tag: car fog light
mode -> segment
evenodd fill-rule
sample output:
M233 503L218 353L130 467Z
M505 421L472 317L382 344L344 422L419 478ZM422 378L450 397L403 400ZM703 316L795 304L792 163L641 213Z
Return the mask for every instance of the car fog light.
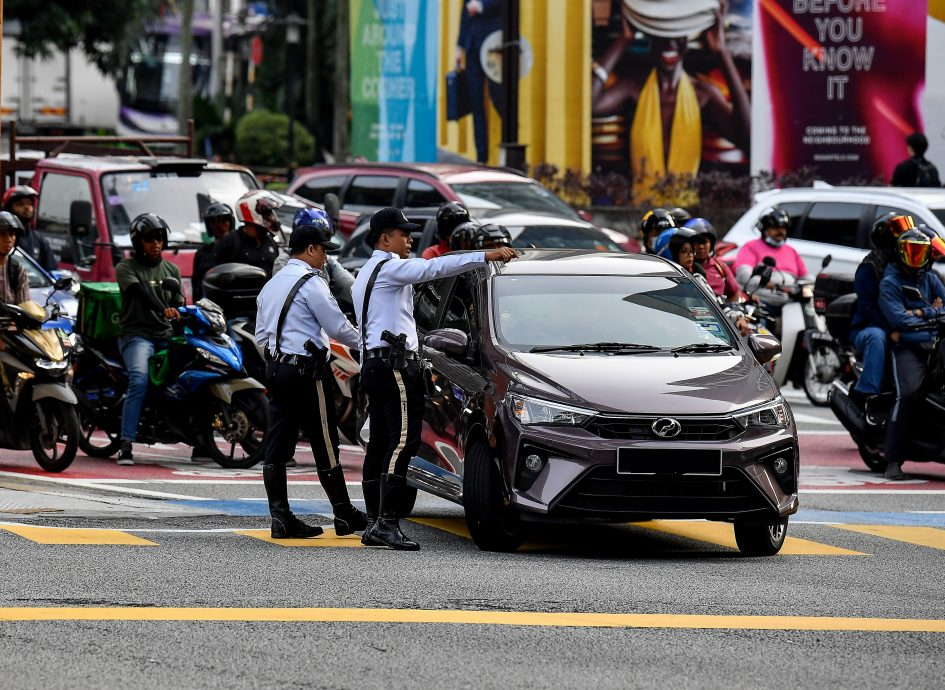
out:
M543 463L542 459L539 455L533 454L529 454L525 459L525 466L529 471L534 472L538 472L542 467Z
M789 463L786 459L779 457L773 461L773 467L774 471L778 474L785 474L788 470Z

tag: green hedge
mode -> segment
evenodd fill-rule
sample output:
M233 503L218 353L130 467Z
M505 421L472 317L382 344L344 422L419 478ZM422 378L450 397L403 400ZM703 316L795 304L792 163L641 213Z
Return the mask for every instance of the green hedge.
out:
M289 120L286 115L265 110L257 110L244 115L238 122L236 128L236 147L237 159L243 164L252 166L283 167L291 167L298 162L309 162L314 158L315 140L306 128L296 121L293 127L295 142L295 161L288 161L288 128Z

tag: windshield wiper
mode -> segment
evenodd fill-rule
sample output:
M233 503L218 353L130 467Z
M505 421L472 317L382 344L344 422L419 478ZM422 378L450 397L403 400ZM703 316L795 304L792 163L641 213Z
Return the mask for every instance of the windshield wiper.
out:
M689 344L673 348L669 351L675 353L694 352L717 352L735 350L734 346L722 343L691 343Z
M530 349L529 352L536 353L558 351L587 351L610 352L644 352L659 351L663 349L658 346L633 343L609 342L600 342L595 343L568 345L548 346L537 346Z

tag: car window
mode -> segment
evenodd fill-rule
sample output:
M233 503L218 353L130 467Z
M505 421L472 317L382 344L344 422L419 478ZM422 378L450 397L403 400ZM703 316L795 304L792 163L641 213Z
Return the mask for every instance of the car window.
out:
M883 216L891 212L897 215L913 216L914 221L917 225L920 223L925 222L925 219L913 212L899 207L887 206L876 206L873 220L871 224Z
M527 227L509 227L512 238L512 246L518 248L559 248L592 249L597 251L620 252L625 251L596 228L565 226L544 225Z
M939 219L939 221L945 224L945 209L930 209L935 216Z
M470 335L472 327L470 312L472 297L469 287L464 280L457 279L456 288L451 296L445 312L442 327L447 328L454 328Z
M329 193L333 193L340 196L341 189L347 178L346 174L335 176L316 176L307 180L300 186L294 190L295 194L320 204L324 203L325 196Z
M399 178L393 176L361 175L354 178L345 195L343 206L350 209L368 211L378 208L393 206L395 193L399 184Z
M43 176L40 192L40 201L37 214L36 227L49 241L56 254L66 263L77 263L70 230L70 210L72 201L86 201L91 204L92 200L90 183L84 176L48 173ZM95 227L93 213L93 224L88 235L79 242L80 259L93 252L97 234Z
M414 313L415 321L419 329L425 331L433 330L436 324L436 317L442 297L442 294L449 282L449 278L436 281L431 281L417 286Z
M538 183L524 180L517 183L500 182L456 183L450 185L454 192L459 195L464 205L471 210L480 209L513 208L552 213L558 216L571 219L578 219L576 212L563 201Z
M801 239L811 241L852 247L856 247L863 206L859 204L834 202L819 202L813 204L803 224Z
M28 277L29 285L30 289L47 287L52 284L50 280L35 263L24 256L18 247L10 258L25 271Z
M414 208L437 207L443 204L446 200L440 192L432 185L422 181L414 179L408 181L404 205L405 208Z

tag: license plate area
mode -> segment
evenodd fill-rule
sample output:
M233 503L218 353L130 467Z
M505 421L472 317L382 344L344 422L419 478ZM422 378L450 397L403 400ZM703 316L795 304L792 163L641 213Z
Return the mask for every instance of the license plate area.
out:
M647 448L628 447L618 449L617 460L617 473L629 475L677 475L700 476L720 476L722 472L722 451L713 449Z

